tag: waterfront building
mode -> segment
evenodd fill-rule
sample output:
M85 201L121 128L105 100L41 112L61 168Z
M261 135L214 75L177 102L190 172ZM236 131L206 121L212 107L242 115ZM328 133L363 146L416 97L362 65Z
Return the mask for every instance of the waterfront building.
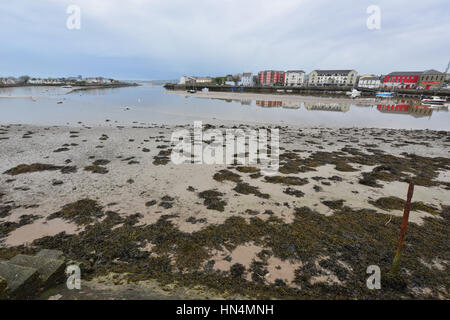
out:
M423 71L414 71L412 72L408 71L392 72L384 77L383 86L385 88L414 89L423 89L427 90L432 89L436 89L440 88L442 84L445 80L445 74L433 69Z
M28 83L31 84L36 84L36 85L44 83L43 82L43 80L39 78L32 78L28 80Z
M313 70L308 76L308 85L311 86L353 86L356 84L357 74L356 70Z
M254 84L253 78L253 74L251 73L243 73L241 79L241 80L239 84L242 86L253 86Z
M285 80L285 85L288 86L303 86L305 82L305 72L302 70L288 70L290 71L286 71Z
M426 90L433 89L437 89L441 88L442 85L445 80L445 74L436 70L432 69L424 71L420 76L419 79L419 87Z
M85 78L85 82L89 84L103 84L104 82L104 78L102 77L87 77L89 78Z
M212 82L214 80L210 77L200 77L186 76L182 76L180 79L179 84L207 84Z
M418 87L419 78L423 72L421 71L399 71L397 72L392 72L385 76L383 80L383 87L390 89L394 88L409 89L414 89Z
M284 85L285 81L285 71L266 70L258 73L258 80L259 84L265 86L280 85Z
M367 74L359 77L358 83L358 87L363 88L367 88L376 89L380 88L381 84L381 78L377 76L369 74Z

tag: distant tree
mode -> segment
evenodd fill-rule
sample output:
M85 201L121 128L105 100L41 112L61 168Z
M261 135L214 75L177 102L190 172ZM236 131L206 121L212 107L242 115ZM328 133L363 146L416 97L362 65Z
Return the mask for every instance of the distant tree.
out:
M216 77L215 79L214 77L214 82L219 85L224 84L226 80L226 77Z
M27 75L23 75L25 76L22 76L18 78L18 82L23 83L27 83L30 79L31 78Z

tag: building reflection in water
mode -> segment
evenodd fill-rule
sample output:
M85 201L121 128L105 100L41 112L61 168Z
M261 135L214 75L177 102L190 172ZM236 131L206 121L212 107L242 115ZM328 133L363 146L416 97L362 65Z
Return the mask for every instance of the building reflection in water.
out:
M433 107L426 105L422 105L412 102L400 101L400 103L384 104L377 104L377 110L383 113L388 113L409 115L417 118L426 117L430 117L436 111L448 111L448 108L439 108Z
M350 103L313 103L309 102L311 103L305 103L305 107L307 110L314 111L323 111L342 112L346 112L350 110Z
M262 107L268 108L275 107L282 107L282 101L278 101L260 100L256 100L256 105Z
M280 107L290 109L297 109L301 108L301 102L288 101L284 101L256 100L256 105L261 107L268 108Z
M431 117L432 112L445 111L449 112L447 107L433 107L425 105L421 105L419 101L409 100L389 100L384 104L379 104L375 105L371 104L359 105L355 103L354 106L359 107L369 107L371 108L376 107L377 110L382 113L390 113L408 115L417 118ZM319 111L340 112L345 113L349 111L352 104L350 103L334 102L335 103L317 102L285 101L278 100L256 100L256 106L264 108L275 108L300 109L303 104L307 111ZM218 99L228 102L238 102L242 105L248 106L252 105L253 100L249 99Z

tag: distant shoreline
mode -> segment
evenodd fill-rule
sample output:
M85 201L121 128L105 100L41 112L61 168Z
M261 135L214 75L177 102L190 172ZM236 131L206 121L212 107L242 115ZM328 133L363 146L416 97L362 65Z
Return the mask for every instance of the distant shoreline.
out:
M82 91L98 89L119 88L123 87L140 86L140 84L134 83L118 83L120 84L104 85L84 86L77 87L79 86L77 86L66 94L69 94L75 92Z
M94 89L100 89L115 88L135 86L139 86L139 84L135 83L129 83L120 82L120 83L110 84L106 84L84 85L73 85L74 89L68 92L69 93L77 91L80 91ZM25 84L4 85L0 85L0 88L5 88L26 87L61 87L66 86L72 84L30 84Z

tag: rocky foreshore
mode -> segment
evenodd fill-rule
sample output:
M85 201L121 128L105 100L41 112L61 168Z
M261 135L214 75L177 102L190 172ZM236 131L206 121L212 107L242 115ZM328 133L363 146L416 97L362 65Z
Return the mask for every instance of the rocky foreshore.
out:
M82 279L97 283L108 280L110 286L139 285L153 281L172 288L198 288L215 296L257 298L310 299L355 299L418 298L449 299L450 223L450 133L445 131L400 130L349 128L314 128L280 127L280 168L275 176L265 176L258 165L237 165L175 164L170 161L172 132L183 129L192 130L192 125L178 126L136 124L130 127L116 126L87 127L12 125L0 125L0 260L9 260L20 254L34 255L43 249L59 249L68 260L77 261L82 268ZM389 274L399 235L404 201L410 180L416 184L399 274L394 280ZM367 266L378 265L382 272L380 291L367 289ZM265 128L260 126L236 123L235 128ZM207 125L223 131L223 126Z

